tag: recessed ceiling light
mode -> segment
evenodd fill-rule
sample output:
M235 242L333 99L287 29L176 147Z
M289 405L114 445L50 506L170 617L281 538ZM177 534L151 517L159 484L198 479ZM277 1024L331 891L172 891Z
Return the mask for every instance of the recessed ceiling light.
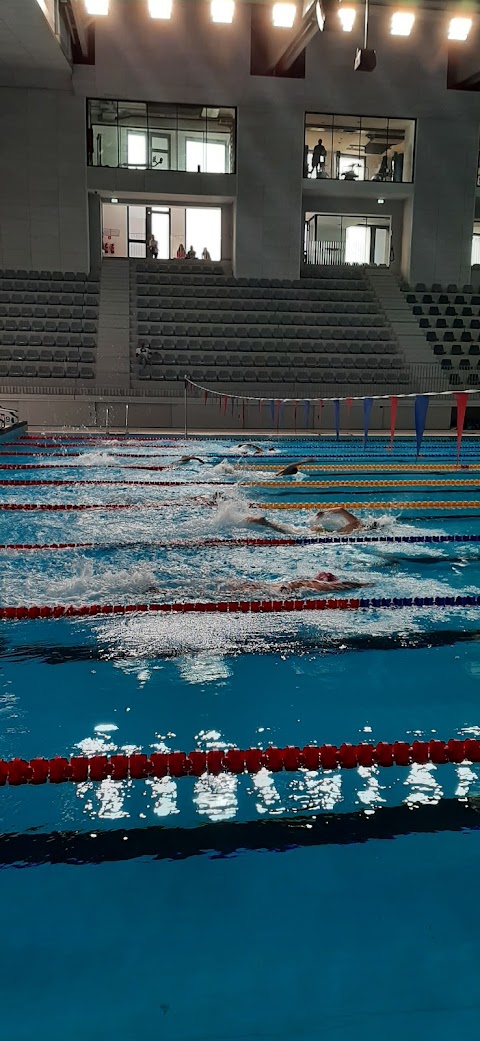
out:
M390 31L392 35L408 37L412 30L415 20L415 16L412 12L398 11L393 14L391 20L391 26Z
M107 15L109 11L109 0L85 0L85 5L87 13L94 16L101 15Z
M235 5L234 0L211 0L211 22L228 24L233 22Z
M118 203L118 198L114 197L113 196L110 200L111 203L114 204Z
M293 3L274 3L272 10L272 20L275 27L291 28L293 26L296 16L296 5Z
M148 4L150 16L155 19L160 19L167 20L171 18L173 2L173 0L148 0Z
M468 37L472 24L472 19L465 17L455 17L450 20L448 35L448 40L465 41Z
M342 28L343 32L352 32L356 17L356 10L352 7L344 7L342 3L338 10L338 15Z
M378 197L377 202L379 205L383 205L385 201L383 198L379 198Z

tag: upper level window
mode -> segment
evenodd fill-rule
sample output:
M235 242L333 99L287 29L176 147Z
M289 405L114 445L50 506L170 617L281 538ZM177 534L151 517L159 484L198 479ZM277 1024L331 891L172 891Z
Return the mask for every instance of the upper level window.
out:
M408 182L413 181L413 162L415 131L415 121L405 119L307 113L305 121L304 164L304 177L315 179L329 179L353 181Z
M232 108L214 108L201 105L184 105L117 101L99 99L88 101L87 159L89 165L123 168L186 171L206 173L235 173L236 110Z

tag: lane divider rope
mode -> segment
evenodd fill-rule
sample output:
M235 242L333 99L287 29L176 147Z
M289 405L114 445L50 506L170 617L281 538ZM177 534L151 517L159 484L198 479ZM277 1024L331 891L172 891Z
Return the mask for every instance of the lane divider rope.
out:
M419 544L436 545L448 543L464 544L480 542L480 534L467 535L397 536L358 537L344 536L261 538L235 538L229 539L218 537L194 540L180 540L168 542L155 541L146 543L134 542L100 543L86 542L72 543L20 543L0 544L0 551L16 551L31 550L44 551L74 549L114 550L125 549L187 549L226 547L270 547L350 544L374 545L381 544Z
M447 509L464 509L469 508L480 509L480 501L401 501L395 502L389 501L387 502L328 502L329 509L338 508L350 510L386 510L390 511L393 507L396 511L408 509L419 510L430 509L434 510ZM325 502L311 503L280 503L258 502L253 505L264 510L325 510Z
M480 465L474 464L461 464L452 463L448 464L434 463L423 464L411 463L405 463L383 464L379 463L347 464L340 463L336 465L334 464L308 463L304 469L305 473L321 471L346 472L356 471L367 472L382 471L380 472L391 471L399 472L410 471L452 471L457 472L463 469L475 471L480 470ZM243 464L234 464L235 470L277 470L281 464Z
M38 511L68 511L146 509L159 509L175 507L184 507L196 502L195 499L187 499L183 502L170 501L157 503L148 502L92 504L0 503L0 511L25 511L29 512ZM333 502L328 504L329 508L341 508L351 510L391 510L393 506L397 512L408 509L419 510L429 509L434 510L455 509L480 509L480 501L460 501L456 502L446 501L431 502L427 501L411 502L394 502L379 502L355 503ZM257 502L252 506L266 510L282 509L287 510L325 510L325 503L279 503ZM208 501L201 501L200 505L212 508L216 504Z
M480 467L474 464L457 466L453 464L424 466L396 465L382 466L378 464L361 466L310 466L304 469L304 473L308 474L320 471L347 473L358 471L365 473L380 471L385 472L394 472L403 473L413 471L428 472L432 471L437 473L448 472L458 472L462 470L468 470L472 472L480 471ZM85 469L81 464L73 463L66 463L62 466L46 463L0 463L0 470L15 470L23 471L51 469L55 470L72 469ZM165 464L156 466L150 465L140 465L136 464L130 467L124 463L119 463L111 466L111 470L120 469L150 471L161 471L165 469ZM278 465L274 467L234 467L235 471L246 470L253 470L278 469ZM93 465L90 469L97 469Z
M480 485L480 479L448 479L434 480L430 479L420 480L413 478L408 480L376 480L366 481L362 480L344 481L307 481L300 485L287 481L257 481L242 482L240 487L253 487L290 489L291 491L306 490L313 488L380 488L384 489L393 488L415 488L420 487L448 489L448 488L473 487L479 489ZM195 482L186 483L216 483L214 482ZM9 483L0 480L0 484ZM94 483L94 482L81 482L77 483ZM29 484L29 482L17 482Z
M0 786L18 786L26 784L100 782L108 778L116 780L193 776L229 774L255 774L264 769L273 773L288 772L347 769L381 767L407 767L414 764L480 763L480 741L473 739L451 739L446 742L438 740L407 742L403 741L353 744L295 746L240 749L235 748L185 752L124 754L43 758L0 760Z
M273 613L332 610L352 610L389 609L427 607L480 607L480 595L449 597L381 598L319 599L248 600L242 601L159 603L141 604L118 604L5 606L0 608L0 620L51 619L79 617L95 617L101 615L127 615L138 613Z

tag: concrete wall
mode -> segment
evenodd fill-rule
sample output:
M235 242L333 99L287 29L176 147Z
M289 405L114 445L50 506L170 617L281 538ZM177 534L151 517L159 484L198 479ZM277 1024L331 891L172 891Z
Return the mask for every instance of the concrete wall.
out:
M0 266L10 268L75 270L86 271L89 267L85 148L85 105L83 99L65 91L23 89L0 87L0 136L2 143L0 162Z

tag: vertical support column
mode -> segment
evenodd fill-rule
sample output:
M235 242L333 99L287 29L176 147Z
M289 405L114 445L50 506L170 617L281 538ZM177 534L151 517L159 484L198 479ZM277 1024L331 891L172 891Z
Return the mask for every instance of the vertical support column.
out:
M99 195L93 193L89 193L88 198L88 220L89 244L90 270L98 272L101 264L102 248L102 231L101 208L101 200Z
M241 105L238 115L237 199L236 203L234 245L234 270L237 277L269 277L290 279L299 278L301 257L302 215L303 109L294 107L288 99L278 98L275 103L271 102ZM275 89L279 91L279 81L275 81Z
M405 276L413 283L420 281L430 284L434 282L463 284L471 280L471 251L475 203L478 154L478 122L461 119L418 119L417 127L414 196L405 205L402 269Z

